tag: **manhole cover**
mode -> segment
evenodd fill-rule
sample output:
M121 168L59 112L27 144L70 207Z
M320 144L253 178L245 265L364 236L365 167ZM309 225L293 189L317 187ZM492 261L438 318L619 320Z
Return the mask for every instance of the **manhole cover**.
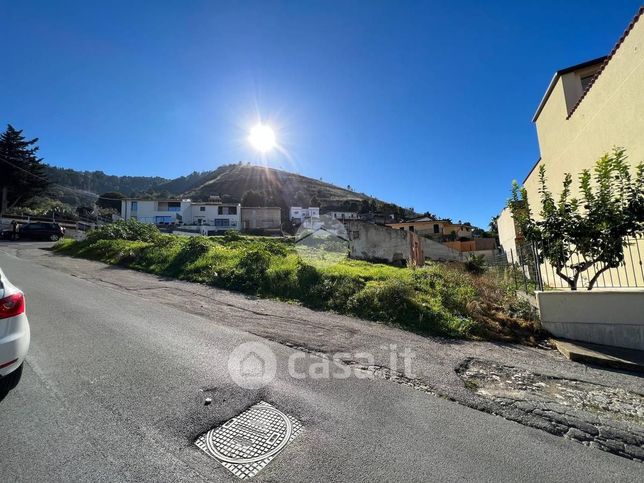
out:
M218 461L226 468L241 479L253 477L262 469L294 439L302 429L302 425L295 419L285 414L266 402L262 401L222 425L199 436L195 443L199 448Z

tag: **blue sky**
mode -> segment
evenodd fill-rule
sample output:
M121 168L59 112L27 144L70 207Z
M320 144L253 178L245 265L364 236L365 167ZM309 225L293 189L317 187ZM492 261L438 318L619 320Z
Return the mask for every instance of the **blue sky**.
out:
M266 163L361 191L405 206L486 226L491 216L499 212L507 198L512 178L522 180L538 157L537 137L530 119L555 70L607 54L638 8L638 1L437 2L433 1L212 1L16 1L0 0L0 37L3 47L3 65L0 77L0 124L9 123L40 139L41 153L49 164L85 170L102 170L111 174L178 176L241 160ZM275 127L283 152L273 152L264 160L246 142L247 132L259 117Z

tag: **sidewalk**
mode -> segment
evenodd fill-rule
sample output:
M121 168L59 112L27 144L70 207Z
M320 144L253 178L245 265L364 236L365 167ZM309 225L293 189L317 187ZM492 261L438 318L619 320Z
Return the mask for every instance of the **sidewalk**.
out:
M644 372L644 351L608 346L577 341L552 339L552 341L560 352L566 357L572 361L588 364L603 366L631 371Z

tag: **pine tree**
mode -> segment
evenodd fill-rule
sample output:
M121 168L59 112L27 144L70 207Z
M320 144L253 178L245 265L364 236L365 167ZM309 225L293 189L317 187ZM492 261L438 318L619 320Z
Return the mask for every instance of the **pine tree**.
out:
M0 135L0 194L6 187L7 193L7 207L12 207L19 203L23 204L46 190L49 184L42 159L37 156L38 146L36 145L38 138L27 140L22 134L22 130L16 130L13 126L8 125L6 131Z

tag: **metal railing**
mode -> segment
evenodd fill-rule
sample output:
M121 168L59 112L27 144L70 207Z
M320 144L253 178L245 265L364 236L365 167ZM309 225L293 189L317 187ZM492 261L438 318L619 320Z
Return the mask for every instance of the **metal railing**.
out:
M625 243L623 248L624 258L617 268L608 268L601 262L593 265L586 271L581 272L577 281L577 290L588 289L593 279L595 279L592 289L644 288L644 236L625 239ZM525 243L512 250L505 252L505 262L518 272L515 276L517 287L533 284L536 290L561 289L570 289L568 282L558 274L556 268L545 259L540 245L533 243ZM585 260L581 254L573 250L570 260L559 272L567 278L573 278L574 272L570 266L584 263Z

